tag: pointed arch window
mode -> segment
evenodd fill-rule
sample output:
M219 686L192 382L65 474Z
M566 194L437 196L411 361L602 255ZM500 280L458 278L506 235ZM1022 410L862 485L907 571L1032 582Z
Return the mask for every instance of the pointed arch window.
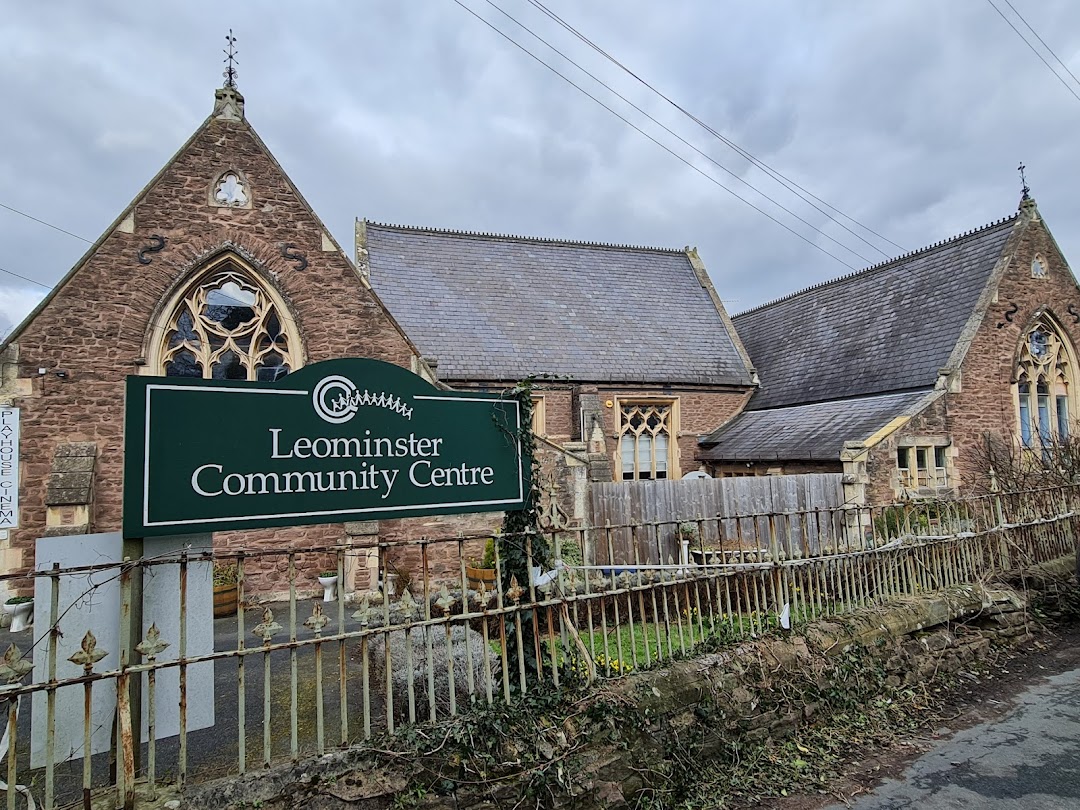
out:
M225 259L187 288L168 309L161 325L155 373L172 376L227 380L272 381L279 379L300 366L300 342L294 324L285 311L284 304L239 263Z
M1069 437L1071 414L1073 410L1073 380L1074 371L1071 351L1058 330L1047 319L1042 319L1026 334L1021 345L1016 373L1020 441L1024 448L1047 448Z

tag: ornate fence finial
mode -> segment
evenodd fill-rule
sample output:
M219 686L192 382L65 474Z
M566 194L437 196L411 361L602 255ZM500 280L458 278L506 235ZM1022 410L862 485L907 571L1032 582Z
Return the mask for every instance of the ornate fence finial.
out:
M330 619L324 613L321 602L316 601L313 605L312 614L308 619L304 621L304 626L314 631L315 635L319 635L324 627L329 623Z
M108 654L103 650L97 649L97 639L91 631L87 631L83 638L80 647L68 660L73 663L83 667L88 672L92 669L95 663L105 657Z
M11 643L0 660L0 677L10 683L18 681L34 668L31 661L25 659L14 643Z
M476 593L476 598L481 610L486 610L489 603L495 594L494 590L489 590L482 580L479 584L479 588Z
M449 614L457 599L451 596L446 585L444 583L441 588L439 597L434 604L442 610L444 614Z
M135 647L136 651L145 656L152 662L160 652L169 647L170 644L161 640L159 632L154 622L147 631L147 637Z
M281 625L275 621L272 610L268 607L263 610L262 622L253 628L253 634L262 638L264 644L269 644L272 636L282 629Z
M524 593L524 589L520 585L517 579L516 575L511 577L510 588L507 590L506 595L512 602L518 602Z
M360 622L362 626L368 625L370 620L370 601L368 593L364 593L361 599L357 610L352 614L352 618Z

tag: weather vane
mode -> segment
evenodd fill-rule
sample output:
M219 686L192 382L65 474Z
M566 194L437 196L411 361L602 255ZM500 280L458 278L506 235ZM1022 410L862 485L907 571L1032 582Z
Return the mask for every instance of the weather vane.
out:
M226 38L228 48L223 50L227 57L222 61L228 65L223 74L225 81L224 87L236 89L237 66L238 62L236 55L235 44L237 40L233 35L233 30L229 28L229 32Z
M1030 189L1026 181L1025 169L1026 168L1022 161L1018 167L1022 183L1022 200L1030 200Z

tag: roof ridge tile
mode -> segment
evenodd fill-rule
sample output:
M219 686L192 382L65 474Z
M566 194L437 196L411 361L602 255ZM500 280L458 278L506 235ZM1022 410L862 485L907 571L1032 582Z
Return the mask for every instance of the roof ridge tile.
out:
M899 255L870 266L808 286L766 302L731 316L737 318L756 313L775 305L785 302L809 292L845 281L857 276L883 269L889 266L909 260L917 256L1000 226L1019 218L1019 213L1015 213L984 225L908 252Z
M686 254L686 248L673 248L654 246L566 239L557 237L529 236L516 234L410 225L372 221L367 221L368 227L382 228L419 233L426 233L456 236L477 237L491 239L576 246L659 252L673 254Z

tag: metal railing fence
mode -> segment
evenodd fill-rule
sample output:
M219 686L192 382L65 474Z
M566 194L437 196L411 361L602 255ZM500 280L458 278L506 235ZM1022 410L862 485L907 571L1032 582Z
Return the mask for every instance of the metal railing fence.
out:
M387 583L396 543L372 538L352 544L312 548L215 550L8 575L11 586L34 580L48 599L30 645L17 633L0 662L0 690L6 703L6 783L0 789L9 810L32 801L47 808L90 802L104 792L125 807L196 778L227 775L352 745L411 724L431 722L528 692L539 682L619 677L713 645L995 575L1063 556L1075 548L1080 487L1074 486L946 501L758 515L706 516L679 524L680 552L661 563L642 563L637 549L669 542L672 525L657 523L570 529L543 535L553 553L543 566L538 558L539 534L502 538L524 551L533 575L504 584L498 543L493 584L469 582L467 551L483 538L461 536L418 540L420 563L406 591L350 594L342 587L328 603L305 572L308 559L335 559L338 583L345 583L353 560L378 549ZM104 650L83 621L122 623L136 614L142 579L164 574L175 578L176 637L164 637L154 623L117 634L118 650ZM211 564L236 564L238 601L233 615L213 620L207 595ZM269 566L285 574L289 593L281 603L251 605L245 597L252 572ZM119 614L94 603L95 593L109 584L119 588ZM630 531L634 558L620 560L611 541L615 531ZM66 582L89 582L81 598L60 600ZM77 651L62 660L60 645L81 639ZM830 542L801 543L799 530ZM200 689L191 691L195 671L203 672ZM202 652L192 652L195 636L202 637Z

